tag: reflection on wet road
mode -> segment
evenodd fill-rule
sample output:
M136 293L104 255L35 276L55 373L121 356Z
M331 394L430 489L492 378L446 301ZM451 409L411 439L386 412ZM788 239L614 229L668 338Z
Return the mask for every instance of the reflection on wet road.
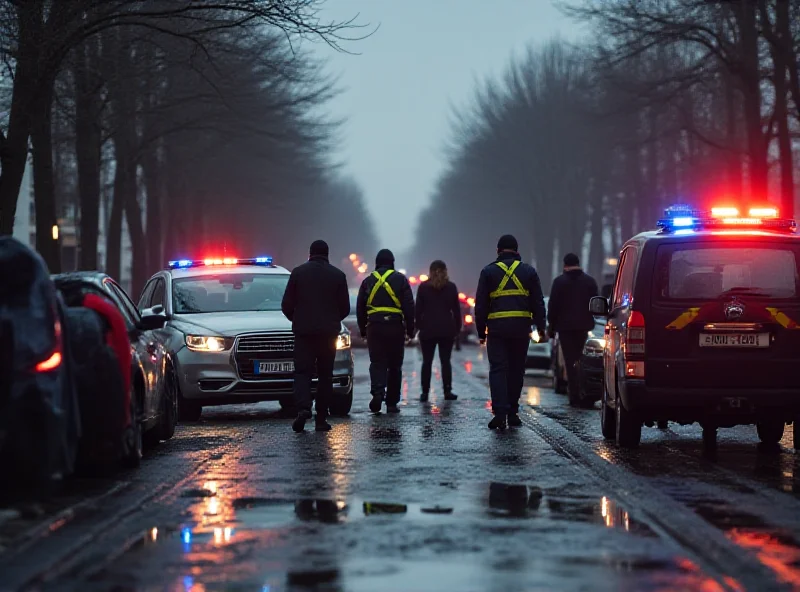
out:
M532 590L800 590L800 513L795 456L786 448L768 455L758 451L753 428L722 430L716 459L703 457L698 427L645 430L641 451L623 453L601 439L597 411L569 409L564 397L553 393L545 376L528 375L523 395L525 427L500 433L486 430L490 406L483 350L469 346L454 354L454 385L459 401L444 401L436 367L429 402L419 403L418 351L408 349L400 415L373 415L367 411L368 383L357 380L353 412L348 419L335 419L332 432L294 434L275 404L207 409L199 423L180 427L175 439L150 456L129 486L147 501L112 512L100 509L86 524L85 545L71 546L69 560L59 558L57 576L36 575L40 590L167 590L199 592L222 590L491 591ZM366 375L366 352L357 351L357 374ZM0 571L8 567L0 553Z

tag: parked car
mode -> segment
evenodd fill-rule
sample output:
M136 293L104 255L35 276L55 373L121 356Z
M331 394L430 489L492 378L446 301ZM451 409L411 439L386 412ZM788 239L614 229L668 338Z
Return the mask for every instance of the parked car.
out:
M603 357L605 346L605 319L601 317L595 317L595 326L589 333L588 338L584 346L581 357L578 363L578 373L580 384L581 401L587 405L600 400L602 396L603 382Z
M361 337L361 335L357 321L357 309L356 311L358 290L350 290L350 314L344 319L343 323L350 333L351 339L351 347L366 347L367 344L365 339Z
M83 293L93 293L104 296L119 309L125 322L131 350L131 384L136 421L134 425L139 431L134 435L137 448L154 445L173 436L177 422L177 379L174 363L156 332L164 326L166 318L162 311L145 310L140 313L124 290L109 276L100 272L73 272L53 276L53 281L70 305L70 300L78 301ZM128 464L136 464L135 460Z
M526 361L526 368L546 371L552 369L552 344L548 341L540 343L538 334L535 330L531 335L531 339L529 343ZM550 298L544 297L546 308Z

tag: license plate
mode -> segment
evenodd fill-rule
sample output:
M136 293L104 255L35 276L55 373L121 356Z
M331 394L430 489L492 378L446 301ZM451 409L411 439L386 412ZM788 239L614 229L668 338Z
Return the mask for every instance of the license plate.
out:
M255 374L289 373L294 372L294 361L267 362L261 361L255 361Z
M716 334L700 334L699 347L742 348L765 348L769 347L770 333L750 333L740 334L736 333Z

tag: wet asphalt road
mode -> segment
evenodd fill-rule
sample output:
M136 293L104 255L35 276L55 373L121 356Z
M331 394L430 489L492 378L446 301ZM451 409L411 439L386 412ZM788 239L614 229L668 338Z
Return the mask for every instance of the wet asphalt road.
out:
M754 426L720 431L720 447L714 459L703 456L699 426L645 429L641 450L623 453L601 439L598 411L570 409L542 375L526 378L524 427L501 433L488 431L488 371L482 350L475 345L455 353L454 388L461 399L444 403L437 383L428 404L419 403L418 350L408 349L401 415L369 414L366 352L356 350L356 393L353 413L346 419L334 419L332 432L294 434L275 404L206 409L199 423L180 427L174 439L151 452L140 470L109 480L79 480L44 505L40 517L0 510L0 589L153 591L286 590L422 591L611 590L800 590L800 472L788 428L780 451L759 451Z

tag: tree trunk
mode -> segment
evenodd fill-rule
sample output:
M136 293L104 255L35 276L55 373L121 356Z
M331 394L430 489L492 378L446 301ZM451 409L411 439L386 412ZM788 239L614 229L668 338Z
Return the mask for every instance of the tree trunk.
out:
M767 149L762 125L759 52L756 16L757 4L749 0L741 0L735 4L740 29L742 62L743 70L741 75L743 96L744 114L746 125L749 161L750 197L756 199L764 199L768 191L768 178Z
M33 149L33 175L35 202L36 249L44 259L51 273L61 273L60 237L54 238L52 228L58 224L57 210L55 195L53 163L52 128L52 102L53 86L51 82L47 88L41 88L37 95L37 99L31 106L31 137Z
M595 182L594 193L591 206L590 229L591 236L590 241L590 246L587 269L589 274L593 277L599 280L602 274L603 262L605 258L603 240L603 196L606 188L600 184Z
M740 148L739 123L741 115L738 102L737 91L731 76L727 75L724 79L726 116L726 144L730 150L727 157L727 177L728 193L732 195L742 195L743 184L741 155Z
M164 265L162 246L163 242L162 231L162 197L163 193L161 167L158 150L150 150L145 154L143 166L145 187L147 199L146 205L147 269L149 273L154 273Z
M80 251L79 270L93 270L98 268L98 242L101 193L101 152L102 148L99 99L89 64L93 62L94 56L85 42L76 50L75 75L76 92L75 105L75 144L80 210Z
M121 167L117 164L114 181L114 186L111 209L106 229L106 261L105 272L112 277L118 280L121 275L121 248L122 216L124 209L125 174Z

